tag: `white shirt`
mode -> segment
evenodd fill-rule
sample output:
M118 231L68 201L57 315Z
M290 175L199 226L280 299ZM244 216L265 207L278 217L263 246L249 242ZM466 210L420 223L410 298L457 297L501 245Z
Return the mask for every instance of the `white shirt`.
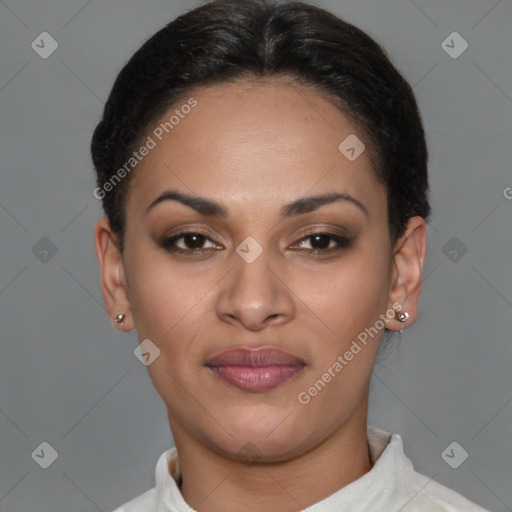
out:
M401 435L388 433L375 427L367 426L368 446L373 467L369 472L317 503L307 508L304 512L490 512L471 502L458 493L415 471L411 462L404 453ZM112 512L197 512L184 501L178 486L179 472L176 447L164 452L159 458L155 472L156 486Z

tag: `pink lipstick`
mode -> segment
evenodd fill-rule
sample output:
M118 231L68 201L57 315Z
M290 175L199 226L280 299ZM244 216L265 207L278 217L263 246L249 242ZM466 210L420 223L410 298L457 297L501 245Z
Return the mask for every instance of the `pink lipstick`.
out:
M214 355L207 360L206 365L216 376L228 383L245 391L258 392L269 390L285 382L301 371L305 365L300 359L286 352L273 348L262 348L256 349L238 348L223 351Z

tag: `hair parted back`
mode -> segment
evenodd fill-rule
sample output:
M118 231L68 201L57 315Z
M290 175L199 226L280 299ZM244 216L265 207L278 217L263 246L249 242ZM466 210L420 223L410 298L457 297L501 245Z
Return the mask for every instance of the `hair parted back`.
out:
M374 162L375 173L386 188L390 236L393 243L403 234L408 218L418 215L426 219L430 213L427 170L428 153L421 116L411 87L391 62L384 49L363 31L319 7L296 1L260 0L215 0L181 15L156 33L130 58L117 77L105 106L102 118L94 132L91 144L91 154L97 177L97 186L102 187L129 158L147 132L149 126L194 89L241 79L290 78L298 84L313 86L339 107L363 133ZM127 190L134 171L102 198L102 206L114 232L120 235L122 251L125 228L125 207Z

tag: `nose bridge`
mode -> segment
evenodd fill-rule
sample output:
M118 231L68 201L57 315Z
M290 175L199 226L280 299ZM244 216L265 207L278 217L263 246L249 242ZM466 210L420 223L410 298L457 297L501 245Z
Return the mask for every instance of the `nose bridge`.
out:
M259 244L254 238L248 237L239 244L232 256L234 268L227 278L218 303L218 314L221 319L231 321L237 320L248 328L255 329L259 328L271 321L275 322L284 321L290 318L293 313L293 302L287 288L278 277L273 269L279 263L271 259L271 251Z
M272 272L269 268L271 265L270 251L259 244L255 239L248 237L237 247L236 252L233 256L235 267L232 277L231 288L231 295L239 301L239 307L253 307L261 309L265 306L270 304L275 293L275 285Z

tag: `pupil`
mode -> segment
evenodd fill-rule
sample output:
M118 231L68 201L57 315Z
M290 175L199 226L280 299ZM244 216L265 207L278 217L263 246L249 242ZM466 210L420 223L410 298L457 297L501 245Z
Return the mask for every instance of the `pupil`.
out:
M189 234L184 236L185 245L190 249L198 249L202 247L204 243L204 236L199 234Z
M320 249L327 249L330 243L330 239L328 236L324 235L314 235L311 240L311 244L313 248ZM323 244L322 242L322 238L324 242ZM320 243L317 242L320 240ZM316 243L316 248L315 246Z

